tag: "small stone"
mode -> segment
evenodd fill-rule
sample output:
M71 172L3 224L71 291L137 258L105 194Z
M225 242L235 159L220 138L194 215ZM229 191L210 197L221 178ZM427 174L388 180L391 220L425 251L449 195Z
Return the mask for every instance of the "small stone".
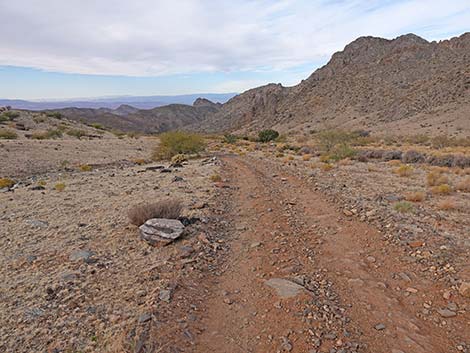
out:
M374 328L379 331L381 331L385 329L387 327L382 323L380 323L376 325L375 324Z
M171 298L171 294L172 294L171 290L165 289L161 290L160 289L159 295L159 299L162 301L166 302L170 302Z
M70 261L74 261L74 262L83 260L84 261L86 262L90 260L93 255L94 255L93 252L86 250L77 250L79 251L74 251L74 252L70 254L69 259Z
M262 243L260 242L255 242L251 244L250 247L251 248L255 248L260 247Z
M460 285L459 290L459 294L464 297L470 298L470 282L464 282Z
M372 256L367 256L366 260L371 263L375 263L376 262L376 258Z
M156 218L147 220L144 224L139 227L140 231L141 238L146 241L153 246L158 245L164 245L169 243L175 240L181 236L184 231L184 226L182 222L178 220L172 219L161 219Z
M418 292L418 290L414 288L410 287L406 289L407 292L412 293L414 294Z
M147 313L143 313L145 314L140 315L138 319L139 324L140 323L144 323L150 321L152 318L151 314Z
M438 314L445 318L449 318L454 317L458 314L457 313L451 310L447 309L441 309L437 310Z
M343 209L343 214L349 217L352 216L353 216L353 212L352 212L349 210L345 209L344 211Z

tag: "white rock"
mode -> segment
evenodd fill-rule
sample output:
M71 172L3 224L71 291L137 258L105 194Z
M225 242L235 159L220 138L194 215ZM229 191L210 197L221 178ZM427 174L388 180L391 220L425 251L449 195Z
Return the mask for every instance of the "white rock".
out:
M141 238L148 242L152 245L164 245L169 243L175 240L182 235L184 230L184 226L179 220L169 219L148 219L143 225L139 227L140 231Z

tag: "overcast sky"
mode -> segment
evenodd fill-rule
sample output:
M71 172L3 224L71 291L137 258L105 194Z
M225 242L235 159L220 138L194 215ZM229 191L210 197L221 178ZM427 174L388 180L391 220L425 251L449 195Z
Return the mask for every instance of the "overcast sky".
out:
M371 35L389 38L412 32L430 40L444 39L470 31L470 0L372 0L366 1L349 0L170 0L0 0L0 98L59 98L130 94L137 95L195 93L208 92L239 92L271 81L293 86L327 61L331 55L359 36Z

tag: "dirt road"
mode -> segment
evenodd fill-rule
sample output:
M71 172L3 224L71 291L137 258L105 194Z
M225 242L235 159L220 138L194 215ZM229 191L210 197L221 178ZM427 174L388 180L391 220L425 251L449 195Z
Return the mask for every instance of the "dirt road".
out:
M285 175L273 164L261 163L235 157L225 157L224 177L229 185L237 189L234 193L232 219L237 234L231 242L231 251L223 272L217 279L204 304L203 331L196 340L194 352L307 352L442 353L466 351L467 347L460 342L470 342L469 313L460 313L450 298L445 299L443 284L426 279L414 266L405 262L406 249L388 243L383 235L374 228L344 213L340 208L325 201L325 196L314 191L311 184L295 176Z

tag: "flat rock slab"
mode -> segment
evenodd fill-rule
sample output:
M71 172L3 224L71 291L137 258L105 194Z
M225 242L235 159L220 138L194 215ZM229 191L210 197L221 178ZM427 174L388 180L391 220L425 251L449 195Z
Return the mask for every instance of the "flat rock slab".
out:
M265 282L266 285L276 290L277 295L283 298L289 298L297 296L304 288L304 287L289 280L280 278L272 278Z
M139 227L141 236L142 240L143 239L152 245L167 244L175 240L182 235L185 227L181 221L172 219L162 219L156 218L147 220L144 224Z

